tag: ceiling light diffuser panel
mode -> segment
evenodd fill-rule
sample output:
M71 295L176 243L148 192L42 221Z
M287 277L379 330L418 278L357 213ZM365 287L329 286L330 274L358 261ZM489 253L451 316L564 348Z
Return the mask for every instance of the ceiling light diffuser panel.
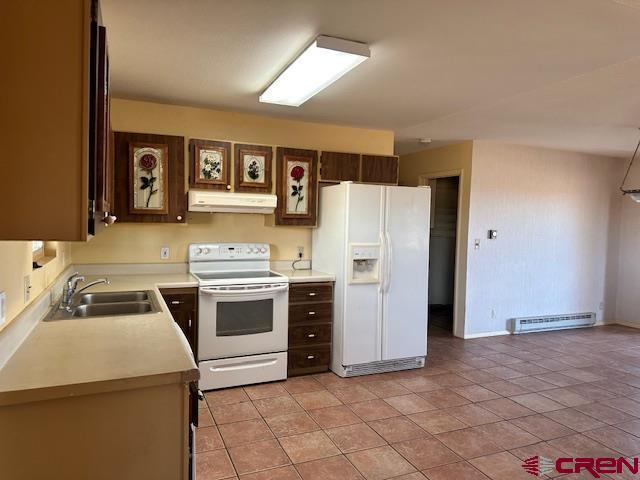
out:
M259 97L259 102L298 107L315 95L330 85L369 57L371 53L367 44L326 36L320 36L293 61Z

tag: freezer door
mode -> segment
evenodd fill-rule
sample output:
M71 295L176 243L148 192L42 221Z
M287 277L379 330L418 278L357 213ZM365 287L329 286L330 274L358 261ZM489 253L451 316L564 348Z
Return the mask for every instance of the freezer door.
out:
M379 283L350 284L345 282L343 319L342 326L343 331L342 340L342 365L351 365L371 362L381 360L381 295ZM347 251L349 244L375 244L380 242L382 235L382 222L384 213L382 208L383 194L383 187L374 185L349 184L347 196Z
M428 316L428 274L429 240L430 192L429 187L385 187L386 192L385 213L386 259L383 300L382 347L382 359L387 360L426 355L427 322Z

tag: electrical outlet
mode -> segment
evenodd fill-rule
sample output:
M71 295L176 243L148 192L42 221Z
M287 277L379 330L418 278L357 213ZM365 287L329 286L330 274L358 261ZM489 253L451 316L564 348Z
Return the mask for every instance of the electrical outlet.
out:
M160 258L164 260L171 258L170 257L170 248L168 247L161 247Z
M2 291L4 292L0 292L0 325L4 324L6 320L6 292Z
M605 306L604 302L600 302L599 306L599 310L604 310L604 306Z
M474 249L477 250L481 249L480 248L480 239L475 239L474 245Z
M25 303L29 302L31 293L31 282L30 275L25 275L23 281L23 291L24 303Z
M297 248L298 258L304 258L304 247L302 246L298 246Z

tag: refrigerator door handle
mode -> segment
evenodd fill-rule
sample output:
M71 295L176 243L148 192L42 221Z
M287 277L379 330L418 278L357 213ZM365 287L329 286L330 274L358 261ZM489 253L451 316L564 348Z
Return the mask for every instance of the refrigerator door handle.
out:
M385 237L384 232L381 232L379 240L380 242L380 253L378 274L379 290L380 293L384 293L385 286L386 268L386 241Z
M385 292L388 292L390 287L392 268L392 260L393 252L391 238L389 232L385 230L385 244L386 248L385 259L386 266L385 267Z

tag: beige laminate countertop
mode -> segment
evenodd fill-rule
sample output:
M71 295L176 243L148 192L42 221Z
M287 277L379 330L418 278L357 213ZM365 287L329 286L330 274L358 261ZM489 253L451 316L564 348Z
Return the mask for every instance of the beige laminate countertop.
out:
M150 275L109 275L110 285L101 284L90 288L86 292L142 290L154 290L162 311L158 313L115 317L102 317L44 322L40 322L0 371L0 405L6 405L48 399L165 384L190 382L199 379L199 373L186 339L172 318L157 288L197 287L197 282L190 274L154 274ZM97 278L92 276L87 281Z
M295 270L289 269L274 269L275 272L287 276L289 279L290 283L300 283L323 282L335 281L335 275L308 269Z

